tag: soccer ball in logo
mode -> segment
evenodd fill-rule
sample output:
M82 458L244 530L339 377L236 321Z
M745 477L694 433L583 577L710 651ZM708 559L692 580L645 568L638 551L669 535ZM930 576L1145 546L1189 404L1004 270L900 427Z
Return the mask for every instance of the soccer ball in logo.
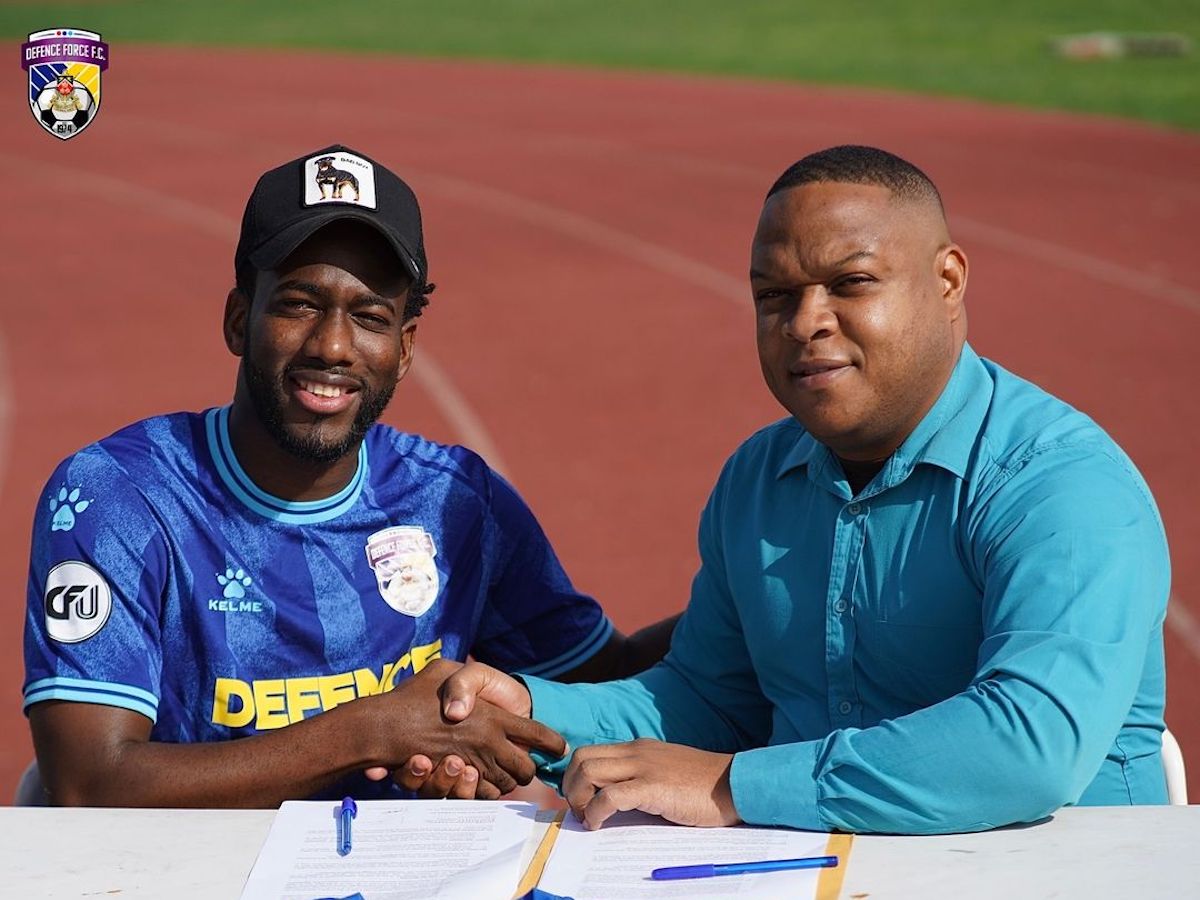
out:
M94 99L86 85L79 82L70 74L58 74L55 81L45 86L37 96L35 103L40 112L41 122L56 136L69 137L86 126L96 106Z

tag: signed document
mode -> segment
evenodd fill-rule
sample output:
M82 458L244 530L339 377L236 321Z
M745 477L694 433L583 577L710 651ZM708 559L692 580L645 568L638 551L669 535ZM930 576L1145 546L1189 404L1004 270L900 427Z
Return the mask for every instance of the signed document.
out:
M352 848L347 855L338 854L338 801L288 801L281 806L242 893L243 900L303 900L359 894L371 900L398 900L438 898L449 900L509 900L519 880L522 850L534 827L537 805L517 802L389 800L360 802L351 828Z

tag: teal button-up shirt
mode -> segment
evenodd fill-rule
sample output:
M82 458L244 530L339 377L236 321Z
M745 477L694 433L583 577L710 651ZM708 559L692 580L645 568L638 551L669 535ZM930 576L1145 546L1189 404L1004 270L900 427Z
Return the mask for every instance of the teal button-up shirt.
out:
M1163 624L1169 587L1169 560L1163 527L1149 490L1128 457L1086 416L966 348L939 400L874 479L855 497L833 454L790 418L755 433L728 461L702 515L698 537L702 564L667 659L633 679L598 685L561 685L528 677L535 717L561 732L574 747L648 737L734 754L731 782L735 807L745 822L811 829L919 833L978 830L1042 817L1064 804L1165 803L1160 753L1164 698ZM560 763L545 770L552 780L566 765Z

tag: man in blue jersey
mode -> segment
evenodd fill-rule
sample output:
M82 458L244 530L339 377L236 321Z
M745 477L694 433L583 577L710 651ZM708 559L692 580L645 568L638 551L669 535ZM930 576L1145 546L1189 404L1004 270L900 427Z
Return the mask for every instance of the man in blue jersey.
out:
M768 193L753 242L750 275L762 372L789 417L751 436L727 462L701 518L699 540L702 564L670 652L661 664L631 679L603 685L559 686L531 676L521 684L480 664L461 669L444 686L447 715L460 719L478 695L555 727L578 751L546 768L590 828L620 810L639 809L692 825L763 824L819 830L914 833L967 831L1038 819L1065 804L1110 805L1167 801L1160 753L1164 703L1163 625L1169 584L1169 561L1163 528L1150 492L1125 453L1088 417L979 356L965 342L967 257L950 239L937 189L915 166L874 147L837 147L808 156L785 172Z
M387 797L396 787L384 774L405 767L403 780L434 794L494 796L534 776L527 748L561 753L562 739L548 729L491 706L473 723L451 724L440 716L436 691L450 660L473 655L503 669L562 679L615 677L642 669L665 653L672 620L625 639L594 602L574 589L533 516L514 490L476 455L375 424L412 360L417 318L431 293L417 199L400 178L361 153L335 145L278 167L260 178L246 207L224 319L226 345L241 360L233 400L228 407L150 418L84 448L57 467L35 517L25 636L25 700L43 778L54 803L166 806L268 806L325 792ZM410 756L430 749L444 758L436 770Z

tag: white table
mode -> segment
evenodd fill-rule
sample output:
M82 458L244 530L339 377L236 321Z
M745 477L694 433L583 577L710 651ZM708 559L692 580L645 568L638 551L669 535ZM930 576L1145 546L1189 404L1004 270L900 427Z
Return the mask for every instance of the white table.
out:
M1200 898L1200 806L1064 809L1044 824L979 834L929 837L856 836L840 898L848 900L864 894L872 900L926 900L945 897L960 900L1031 900L1035 898L1074 898L1136 900L1143 898ZM33 898L95 897L128 900L135 898L237 898L274 816L274 811L58 809L0 807L0 897Z
M929 900L943 897L958 900L1032 900L1036 898L1090 898L1094 900L1146 900L1200 898L1200 806L1064 808L1043 824L965 835L918 837L856 836L841 893L842 900L865 894L871 900Z

